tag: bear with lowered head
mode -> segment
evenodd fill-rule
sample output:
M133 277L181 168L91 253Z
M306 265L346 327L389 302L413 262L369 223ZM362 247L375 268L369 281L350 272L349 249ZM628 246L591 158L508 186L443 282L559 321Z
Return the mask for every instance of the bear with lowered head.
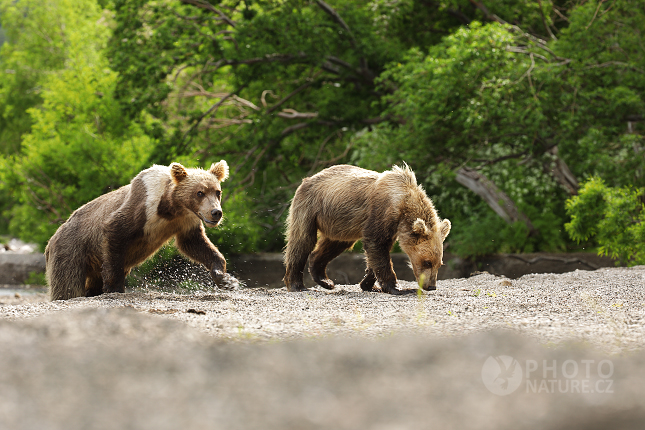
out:
M324 288L333 289L335 284L327 277L326 268L328 263L347 249L351 249L356 241L362 238L367 264L365 276L359 285L365 291L371 291L378 280L381 291L392 294L404 293L396 288L397 282L389 253L397 239L401 248L409 257L413 271L420 287L425 290L435 290L439 268L443 263L443 243L451 228L450 220L440 219L431 200L417 183L414 173L407 165L380 173L348 165L337 165L323 170L310 178L305 178L296 191L287 217L285 261L286 271L284 281L289 291L304 291L303 274L305 266L309 260L309 271L314 281Z
M186 168L177 162L167 166L155 165L139 173L129 184L95 199L76 210L58 229L49 241L45 251L46 263L46 274L51 300L62 300L82 296L95 296L103 293L124 292L126 277L132 268L142 263L173 237L178 248L182 254L206 267L217 285L234 282L235 278L226 274L226 260L206 236L204 226L214 227L220 224L223 215L221 205L221 182L228 178L229 169L225 160L212 164L209 170Z

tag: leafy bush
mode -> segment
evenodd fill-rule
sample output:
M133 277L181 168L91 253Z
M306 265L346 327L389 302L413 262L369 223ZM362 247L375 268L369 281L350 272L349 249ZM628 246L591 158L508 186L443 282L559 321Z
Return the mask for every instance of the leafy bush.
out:
M621 187L608 187L601 178L592 178L584 184L578 195L568 200L566 204L567 213L571 216L571 222L565 224L566 230L573 239L579 242L596 242L599 246L599 254L606 255L620 260L630 265L645 264L645 208L643 201L645 194L645 188Z

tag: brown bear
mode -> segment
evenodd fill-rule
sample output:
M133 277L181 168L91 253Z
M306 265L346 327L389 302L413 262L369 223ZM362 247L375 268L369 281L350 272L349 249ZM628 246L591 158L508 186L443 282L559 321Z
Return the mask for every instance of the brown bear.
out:
M443 258L443 242L450 231L451 223L446 219L442 221L438 216L433 204L417 181L413 171L406 165L402 168L395 165L391 170L380 173L348 165L338 165L323 170L310 178L305 178L297 190L290 207L286 225L285 276L284 281L289 291L304 291L303 272L308 258L310 273L315 282L326 289L333 289L334 284L326 275L326 265L345 250L351 248L357 240L362 239L367 261L366 275L360 284L363 291L371 291L377 280L383 292L393 294L402 294L396 287L397 280L389 254L394 243L398 239L401 249L409 256L415 276L421 288L428 290L436 289L437 274Z
M139 173L129 184L93 200L76 210L51 238L45 250L46 264L46 274L51 300L68 299L81 296L91 296L112 292L124 292L125 278L131 269L143 262L173 236L179 250L189 258L204 265L210 272L213 279L218 285L236 280L226 273L226 262L223 256L207 237L202 222L211 227L217 226L222 219L221 198L221 184L228 176L228 164L222 160L211 165L208 171L200 169L187 169L177 162L167 166L155 165Z

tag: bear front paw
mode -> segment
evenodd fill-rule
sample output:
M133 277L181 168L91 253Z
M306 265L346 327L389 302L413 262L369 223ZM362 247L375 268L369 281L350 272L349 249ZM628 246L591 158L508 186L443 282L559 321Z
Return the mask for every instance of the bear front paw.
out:
M291 283L287 284L287 290L290 292L294 292L307 291L307 289L304 285L303 283L295 282L293 283Z
M225 273L221 270L216 269L211 271L211 276L214 282L218 288L227 289L234 289L239 287L240 283L238 279L231 275L227 273Z
M324 279L320 279L316 280L317 284L326 289L330 290L334 289L335 284L328 278L322 278Z
M382 284L381 285L381 291L392 295L400 295L411 294L415 292L415 290L398 290L396 287L397 284L396 281L392 281L394 282L386 282Z

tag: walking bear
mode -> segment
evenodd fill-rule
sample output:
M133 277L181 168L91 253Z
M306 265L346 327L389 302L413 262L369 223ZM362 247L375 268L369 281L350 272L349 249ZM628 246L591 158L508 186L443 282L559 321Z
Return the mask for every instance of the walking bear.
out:
M327 289L333 289L334 284L326 275L326 265L345 250L351 248L357 240L362 239L367 261L366 275L360 284L363 291L370 291L377 280L383 292L394 294L403 293L395 287L397 279L393 269L389 253L394 243L398 239L401 249L409 256L416 279L424 290L436 290L437 274L443 258L443 243L451 228L450 220L439 218L432 202L417 183L414 173L407 165L380 173L348 165L338 165L323 170L310 178L305 178L298 188L292 201L287 220L285 260L286 272L284 281L289 291L304 291L303 273L308 257L310 274L316 283Z
M228 177L228 164L222 160L211 165L208 171L200 169L188 169L177 163L166 166L156 165L139 173L129 184L99 197L76 210L65 223L61 225L49 241L45 251L46 263L46 274L51 300L68 299L81 296L92 296L112 292L124 292L125 278L132 268L146 260L171 238L175 237L177 247L187 257L202 264L209 270L214 281L219 285L234 278L226 274L226 262L223 256L207 237L202 222L211 227L217 226L222 218L220 183Z

